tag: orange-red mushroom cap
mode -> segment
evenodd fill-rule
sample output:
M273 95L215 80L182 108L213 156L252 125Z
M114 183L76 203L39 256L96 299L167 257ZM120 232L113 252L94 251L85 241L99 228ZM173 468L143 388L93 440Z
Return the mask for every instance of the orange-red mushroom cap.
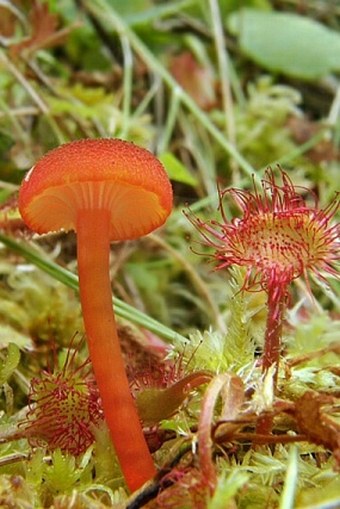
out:
M47 153L26 175L19 192L19 209L25 223L34 231L40 234L60 230L76 230L78 214L83 210L94 210L105 209L109 211L111 219L110 230L110 240L124 240L136 238L149 233L163 224L171 212L173 195L170 182L163 166L152 153L129 142L117 139L86 139L65 144Z

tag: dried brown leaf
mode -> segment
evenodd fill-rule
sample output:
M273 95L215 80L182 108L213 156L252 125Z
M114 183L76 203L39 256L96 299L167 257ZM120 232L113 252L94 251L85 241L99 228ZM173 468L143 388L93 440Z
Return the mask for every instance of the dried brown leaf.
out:
M216 103L216 98L214 78L210 69L199 64L192 54L186 51L172 58L170 66L170 71L176 80L201 108L207 110L211 108Z
M43 48L48 48L62 43L72 28L68 27L67 29L57 30L58 22L58 17L49 11L48 4L37 0L33 0L29 18L31 29L31 36L16 44L12 45L10 50L13 57L20 54L24 51L26 55Z
M339 399L334 396L314 391L307 391L296 401L295 414L299 431L306 435L310 441L331 450L334 454L338 467L340 467L340 424L336 420L334 416L339 410Z
M291 117L288 122L288 126L295 141L299 144L303 144L307 142L321 131L322 127L317 123L309 120L305 118ZM310 160L316 164L321 162L337 160L339 157L339 153L332 141L325 139L321 139L309 150L306 153Z

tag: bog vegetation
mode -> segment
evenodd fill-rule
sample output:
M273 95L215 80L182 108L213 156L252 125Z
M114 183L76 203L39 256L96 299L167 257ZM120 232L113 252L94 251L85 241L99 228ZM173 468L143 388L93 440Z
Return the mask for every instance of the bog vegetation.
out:
M339 335L339 263L340 85L340 10L337 0L245 0L241 2L224 0L8 0L0 4L0 508L136 509L140 507L182 509L324 509L340 506ZM81 138L120 138L151 150L163 164L174 187L174 208L165 225L143 238L111 244L110 274L117 325L129 383L157 475L133 494L127 487L106 427L100 393L89 361L78 291L76 234L70 232L36 235L25 225L18 210L17 193L27 171L50 149Z

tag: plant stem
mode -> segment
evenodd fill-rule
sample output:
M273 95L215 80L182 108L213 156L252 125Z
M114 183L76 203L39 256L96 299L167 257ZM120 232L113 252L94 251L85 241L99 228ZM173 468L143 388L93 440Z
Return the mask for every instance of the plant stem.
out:
M262 362L262 369L265 374L274 364L275 368L273 376L273 391L275 394L277 383L278 373L282 334L282 326L285 307L287 289L285 284L281 284L279 280L276 285L273 285L268 288L267 296L267 303L268 311L266 327L265 340ZM273 423L273 419L271 415L265 415L259 419L256 430L257 434L263 435L271 433Z
M78 241L78 265L80 296L90 357L99 391L101 396L105 417L111 436L125 479L130 490L134 491L154 476L156 472L151 455L147 446L135 404L131 394L120 347L112 304L111 286L109 274L109 255L110 251L109 234L109 217L108 212L99 210L93 211L82 210L78 215L77 229Z
M286 292L286 286L279 283L278 284L268 289L267 306L268 304L268 313L266 326L265 341L262 365L263 372L265 372L273 365L275 365L274 384L276 388L278 371L280 351L281 346L282 328L283 317L285 308Z
M236 137L235 120L233 100L230 83L229 60L228 51L225 42L222 19L218 0L209 0L209 3L211 15L211 23L218 63L218 69L220 81L222 103L225 123L225 132L228 139L233 146L236 147ZM233 185L238 185L239 178L237 161L231 158L231 166L233 173Z
M229 381L230 375L226 374L218 374L209 384L203 398L198 428L199 460L202 476L210 490L211 495L213 494L217 483L217 477L216 468L213 461L212 455L213 441L211 435L211 431L215 406L218 398L225 384Z

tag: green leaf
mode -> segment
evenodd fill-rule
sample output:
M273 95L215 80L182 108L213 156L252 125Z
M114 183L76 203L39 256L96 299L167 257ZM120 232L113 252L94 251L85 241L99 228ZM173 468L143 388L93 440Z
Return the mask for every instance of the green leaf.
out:
M231 33L238 36L240 47L247 56L270 71L274 71L295 77L310 80L320 78L329 74L334 71L340 71L340 35L336 32L311 19L292 13L270 12L251 9L243 9L228 17L227 24Z
M127 17L133 12L134 14L139 13L151 8L153 3L151 0L134 0L133 5L133 9L130 2L123 2L120 0L108 0L108 5L109 5L123 17Z
M20 351L16 344L10 343L8 346L7 355L5 359L0 361L0 385L3 385L9 378L17 367L19 363L20 359Z
M298 451L295 444L291 446L287 468L286 472L285 481L280 502L279 509L289 509L294 506L295 496L297 485L299 471L298 468Z
M159 160L162 162L166 169L170 179L174 180L181 183L189 185L195 187L198 183L197 178L193 177L181 162L172 154L167 151L159 156Z
M150 426L155 424L174 415L185 400L190 392L201 385L209 382L212 376L208 371L193 372L180 379L168 387L163 388L157 387L146 387L136 394L136 401L139 415L145 425Z
M296 507L299 509L335 509L340 507L340 476L338 475L331 480L327 480L327 474L324 474L324 478L326 482L323 486L318 486L308 490L301 488L300 491Z
M52 491L61 492L69 490L78 482L81 476L81 469L77 468L75 458L70 455L65 455L58 449L52 453L52 464L46 466L45 476L47 485Z
M0 131L0 153L1 157L13 146L15 142L8 134L3 131Z
M226 479L223 473L218 480L217 486L212 498L208 504L208 509L224 509L227 507L231 507L235 504L228 505L227 502L230 502L237 493L240 488L242 488L249 478L248 474L237 470L233 470L230 474Z

